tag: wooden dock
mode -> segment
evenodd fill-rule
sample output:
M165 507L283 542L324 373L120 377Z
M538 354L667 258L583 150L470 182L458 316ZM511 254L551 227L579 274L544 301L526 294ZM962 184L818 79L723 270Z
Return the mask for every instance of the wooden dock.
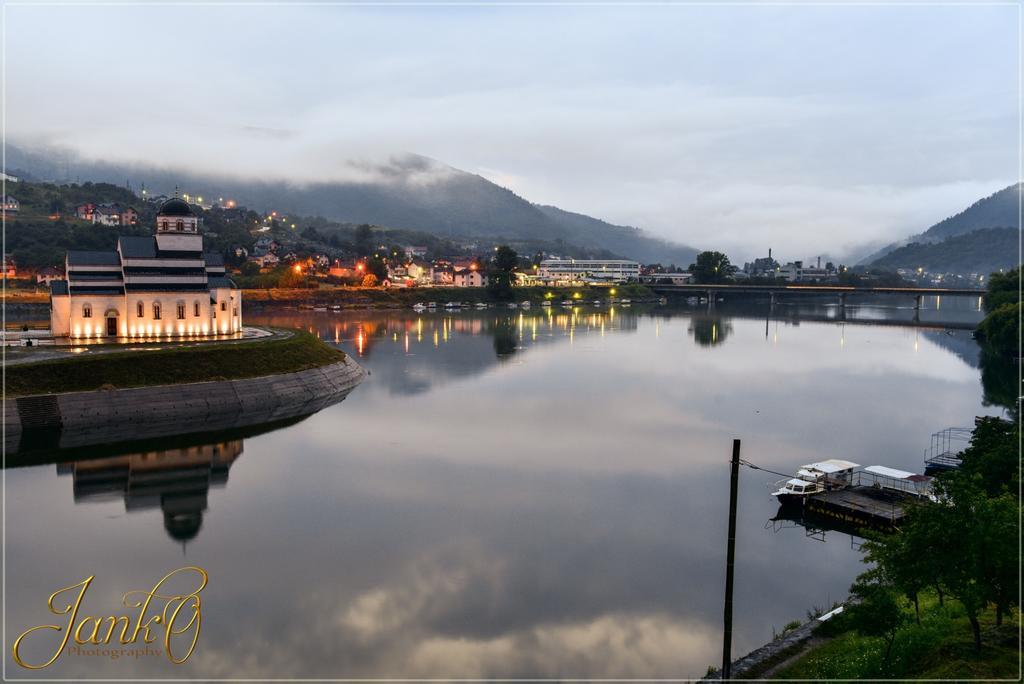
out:
M858 526L890 528L898 525L905 515L905 507L908 502L905 496L866 486L855 486L823 492L809 497L804 503L804 512L839 522Z

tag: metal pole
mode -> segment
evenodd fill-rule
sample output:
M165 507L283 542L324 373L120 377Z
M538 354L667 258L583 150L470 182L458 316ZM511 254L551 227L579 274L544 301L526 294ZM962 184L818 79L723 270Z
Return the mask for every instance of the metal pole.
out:
M731 678L731 652L733 605L733 581L734 577L736 522L739 465L740 455L740 439L734 439L732 454L730 480L730 495L727 552L726 582L725 589L724 621L722 680L727 680Z

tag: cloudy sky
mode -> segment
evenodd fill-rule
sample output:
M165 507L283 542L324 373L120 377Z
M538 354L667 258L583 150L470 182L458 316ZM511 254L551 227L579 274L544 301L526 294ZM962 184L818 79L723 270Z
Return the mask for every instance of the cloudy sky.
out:
M364 178L366 163L411 151L494 180L529 199L640 227L685 243L724 249L739 259L761 254L770 246L791 259L826 253L844 257L866 244L911 234L1014 181L1018 173L1018 8L1014 6L421 6L6 6L6 132L11 143L68 146L97 159L144 162L240 175L297 179Z

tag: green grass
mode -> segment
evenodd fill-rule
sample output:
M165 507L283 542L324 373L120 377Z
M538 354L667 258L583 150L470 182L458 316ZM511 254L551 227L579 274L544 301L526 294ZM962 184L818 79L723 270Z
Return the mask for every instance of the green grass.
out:
M982 652L975 654L970 626L961 606L948 598L942 607L933 595L922 599L922 625L913 623L913 607L906 607L910 621L897 634L888 666L884 664L885 642L880 638L864 637L846 629L841 616L826 624L828 634L835 634L835 638L812 650L794 663L776 674L777 679L828 679L851 680L868 678L945 679L1014 679L1018 677L1020 644L1018 636L1019 613L1004 617L1003 625L996 627L994 609L979 616L982 626Z
M293 372L335 363L345 359L345 354L306 332L296 331L288 338L225 344L198 345L194 347L141 351L114 352L12 366L6 369L6 393L8 397L105 389L237 379Z

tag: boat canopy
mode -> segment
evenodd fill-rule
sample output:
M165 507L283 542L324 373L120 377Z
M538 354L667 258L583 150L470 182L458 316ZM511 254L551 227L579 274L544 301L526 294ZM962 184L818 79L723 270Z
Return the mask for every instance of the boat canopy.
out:
M884 466L876 465L864 467L864 471L876 475L896 479L912 479L916 474L914 473L895 469Z
M825 474L829 474L853 469L859 467L859 464L844 460L836 459L829 459L822 461L801 466L801 469L814 470Z

